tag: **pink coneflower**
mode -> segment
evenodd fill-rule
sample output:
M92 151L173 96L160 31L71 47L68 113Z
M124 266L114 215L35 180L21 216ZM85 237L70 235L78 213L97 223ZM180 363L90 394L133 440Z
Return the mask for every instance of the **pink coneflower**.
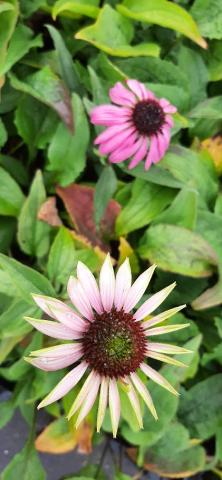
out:
M91 122L96 125L100 125L109 127L96 138L95 143L99 145L99 151L101 155L109 155L109 161L112 163L119 163L131 158L129 165L129 169L134 168L140 161L145 160L145 169L148 170L152 163L156 163L160 161L168 148L170 140L170 130L173 126L173 122L171 114L175 113L177 109L167 100L163 98L157 99L153 93L137 80L130 79L126 81L128 88L118 81L114 87L110 89L109 94L111 100L115 105L101 105L94 108L91 113Z
M35 302L45 313L55 319L54 321L42 320L27 318L28 322L41 332L52 337L71 342L31 352L31 358L26 359L33 365L45 371L54 371L74 364L74 366L40 404L38 408L46 406L60 399L72 389L86 375L81 389L74 401L68 415L69 419L79 410L76 427L82 422L99 396L97 420L97 432L101 427L107 407L109 404L113 433L116 437L120 416L120 400L118 387L122 384L131 404L141 428L143 423L138 393L142 398L156 420L157 414L150 395L137 373L140 369L149 378L171 392L177 394L175 390L163 376L152 368L145 360L150 358L179 366L185 366L180 362L165 354L176 354L189 353L186 349L167 344L151 342L150 337L184 328L189 324L154 327L182 309L184 305L177 307L156 315L143 322L143 319L152 313L166 298L174 287L174 283L158 292L146 300L134 314L133 310L143 295L155 270L155 266L151 266L132 283L131 269L128 259L121 265L115 277L110 257L108 254L100 271L99 282L99 287L91 271L80 261L77 267L77 279L71 276L68 283L68 294L76 310L56 299L39 295L33 295Z

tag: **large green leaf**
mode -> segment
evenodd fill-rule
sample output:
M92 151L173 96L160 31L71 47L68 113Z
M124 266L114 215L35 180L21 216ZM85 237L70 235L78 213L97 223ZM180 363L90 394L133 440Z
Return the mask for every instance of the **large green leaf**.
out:
M143 181L145 180L136 179L133 184L132 193L130 200L123 209L117 219L116 224L116 232L118 236L124 235L130 232L138 229L150 223L170 202L175 195L174 190Z
M48 259L47 268L48 274L50 279L54 285L58 285L67 283L68 278L73 272L75 264L75 253L74 240L72 235L69 230L64 227L61 227L58 232L54 240L50 250Z
M49 225L37 219L39 208L46 199L46 195L43 181L40 169L35 176L28 196L24 203L19 216L18 223L18 241L21 248L24 252L32 256L43 257L47 253L49 246Z
M27 302L20 298L15 298L10 305L9 308L4 311L0 316L0 338L4 339L14 337L18 335L24 336L32 330L32 328L30 324L24 320L24 316L34 317L40 313L40 311L37 306L31 305Z
M2 473L1 478L3 480L13 480L18 477L24 480L46 480L46 475L44 470L42 466L37 453L35 449L34 444L28 441L25 446L20 452L15 455L11 461L7 466Z
M212 376L193 386L186 394L181 397L179 412L180 419L189 430L194 438L199 438L202 440L206 440L216 433L218 426L222 420L221 402L222 390L222 374L218 374Z
M73 18L78 18L81 14L92 18L96 18L99 12L99 0L57 0L54 5L52 11L52 15L55 20L58 15L64 15Z
M109 202L116 190L117 186L117 179L114 171L111 166L106 166L103 170L99 178L95 188L94 199L94 214L96 226L99 227L101 219L102 219Z
M125 57L136 56L158 56L160 50L158 45L154 43L143 43L133 46L130 45L133 35L133 28L130 21L114 10L109 5L105 5L101 10L96 21L93 25L86 27L78 32L75 36L76 39L84 40L90 43L109 54L115 56Z
M166 0L156 0L154 3L153 0L140 0L139 2L136 0L124 0L123 3L118 5L118 10L123 14L132 19L143 22L152 23L175 30L181 33L191 39L203 48L206 48L206 43L200 34L197 25L190 14L180 6Z
M1 78L7 52L8 43L14 31L18 16L19 12L19 6L17 0L9 0L5 1L2 1L0 5L0 24L5 27L0 29L0 86L1 84Z
M195 0L194 4L193 4L191 9L191 13L196 21L202 35L211 39L222 39L222 5L221 0Z
M193 189L189 189L188 187L184 187L178 194L174 199L171 205L154 219L153 223L156 224L160 223L173 224L193 230L196 224L197 212L197 207L198 193Z
M18 216L20 210L23 204L24 200L24 196L19 186L6 170L0 167L0 186L1 184L0 192L0 214L10 216Z
M203 277L211 275L214 271L214 267L218 261L216 254L209 244L199 235L187 229L176 226L164 224L159 224L149 228L142 238L140 242L138 251L142 258L149 259L152 263L156 263L160 268L164 270L194 277Z
M197 105L189 114L191 118L199 119L203 118L208 120L221 120L222 118L222 96L215 96L207 99Z
M30 343L28 345L23 351L21 356L18 360L13 362L10 366L6 367L1 367L0 370L0 375L7 380L11 381L15 381L19 380L27 375L30 368L31 368L27 361L26 363L23 357L28 356L31 351L38 349L40 349L42 345L42 336L43 335L38 332L36 332L33 336Z
M75 132L71 133L62 123L59 124L51 141L48 152L48 156L49 162L46 168L53 173L56 182L63 186L67 185L74 181L84 169L86 162L86 152L89 140L89 129L88 122L86 117L81 99L75 94L72 95L72 111L75 112Z

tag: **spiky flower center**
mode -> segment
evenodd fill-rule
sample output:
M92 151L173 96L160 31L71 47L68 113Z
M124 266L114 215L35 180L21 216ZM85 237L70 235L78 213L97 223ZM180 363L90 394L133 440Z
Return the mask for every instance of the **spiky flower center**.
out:
M152 99L144 100L138 102L135 106L133 112L133 122L140 134L150 136L158 133L163 125L165 120L165 115L163 109L157 101Z
M90 323L88 330L84 335L82 341L84 356L87 363L102 376L107 376L116 378L127 375L136 370L144 359L146 348L146 339L140 323L135 321L132 315L123 311L117 311L114 307L109 313L105 312L101 315L95 314L94 322Z

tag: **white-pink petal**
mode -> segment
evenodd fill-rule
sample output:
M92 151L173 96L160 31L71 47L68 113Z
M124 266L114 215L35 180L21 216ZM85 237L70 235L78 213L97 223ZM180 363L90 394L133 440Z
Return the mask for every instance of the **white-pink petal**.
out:
M81 362L80 364L73 369L67 374L65 376L57 385L42 401L38 406L38 409L46 406L58 400L67 394L80 380L84 374L88 366L86 362Z
M175 345L152 342L148 342L147 345L147 350L153 352L171 354L182 354L191 353L193 352L189 350L182 347L175 346Z
M109 404L111 420L113 435L114 438L116 438L119 423L120 415L120 399L116 380L114 379L110 379L109 384Z
M53 357L45 356L41 356L34 358L25 358L26 361L38 368L45 371L56 371L60 369L62 369L78 361L82 358L82 354L83 355L81 350L71 354L67 354L63 356L58 357L58 356Z
M157 327L152 328L145 331L145 335L148 336L152 336L165 334L180 330L186 328L191 325L188 323L186 324L177 324L179 325L174 324L165 326Z
M186 307L185 303L184 305L181 305L160 313L161 314L156 315L152 318L148 320L142 324L143 328L146 329L150 328L150 327L162 322L169 318L173 316L177 313L182 309Z
M91 409L95 402L99 388L101 381L101 380L100 376L95 374L93 384L90 390L90 394L86 396L86 397L81 407L78 417L76 421L76 428L78 428L81 423L87 415Z
M94 276L86 265L79 261L77 265L77 276L85 293L85 294L88 298L91 305L98 314L100 314L103 312L103 308L99 290L97 283Z
M114 300L115 290L115 277L114 273L113 268L109 254L107 254L106 258L102 266L99 279L100 293L104 310L108 312L112 309Z
M156 267L156 265L153 265L140 275L133 284L128 293L125 300L123 307L124 311L128 313L131 309L132 310L139 301L147 288L153 274Z
M79 393L73 403L73 404L70 409L67 416L68 420L69 420L80 407L84 401L86 397L90 392L93 387L94 382L97 376L97 374L93 371L91 371L84 383Z
M131 286L132 279L132 275L129 260L127 257L126 259L121 266L120 266L116 275L115 291L114 304L117 310L120 310L123 306L126 296Z
M93 311L90 303L88 298L79 281L75 278L71 276L69 279L67 287L67 291L70 298L74 305L77 309L83 316L84 317L90 321L94 320L93 319Z
M42 333L51 337L64 340L75 340L81 338L81 333L77 332L58 322L54 321L43 320L35 319L28 317L24 317L26 321L32 325L35 328Z
M143 428L143 422L140 404L137 394L129 378L127 376L127 383L128 383L130 388L126 391L128 397L135 414L140 428Z
M178 393L166 379L158 372L151 367L144 363L143 362L140 366L141 370L151 379L156 383L172 393L177 396L179 395Z
M137 311L134 315L135 320L139 321L143 319L150 314L164 301L174 288L176 284L176 282L174 282L174 283L163 289L150 297Z
M135 387L143 399L151 413L154 417L156 421L158 418L156 410L153 403L152 398L150 394L144 384L135 372L130 374L131 380L132 380Z
M108 400L108 396L109 380L107 377L103 377L101 383L100 393L98 410L97 417L97 432L100 432L101 427L105 416Z

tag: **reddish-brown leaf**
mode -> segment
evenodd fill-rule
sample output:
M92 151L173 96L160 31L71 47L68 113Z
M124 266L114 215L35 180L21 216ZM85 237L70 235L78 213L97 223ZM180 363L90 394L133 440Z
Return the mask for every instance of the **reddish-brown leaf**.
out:
M56 197L50 197L42 204L38 213L38 219L43 221L47 223L52 226L61 226L62 222L59 216L58 211L56 205Z
M99 246L104 251L108 251L109 248L107 242L114 232L114 225L121 208L119 204L114 200L110 200L100 224L99 230L97 231L94 219L93 201L95 188L76 184L72 184L67 187L57 187L56 192L63 201L67 211L77 232L88 240L92 246Z

